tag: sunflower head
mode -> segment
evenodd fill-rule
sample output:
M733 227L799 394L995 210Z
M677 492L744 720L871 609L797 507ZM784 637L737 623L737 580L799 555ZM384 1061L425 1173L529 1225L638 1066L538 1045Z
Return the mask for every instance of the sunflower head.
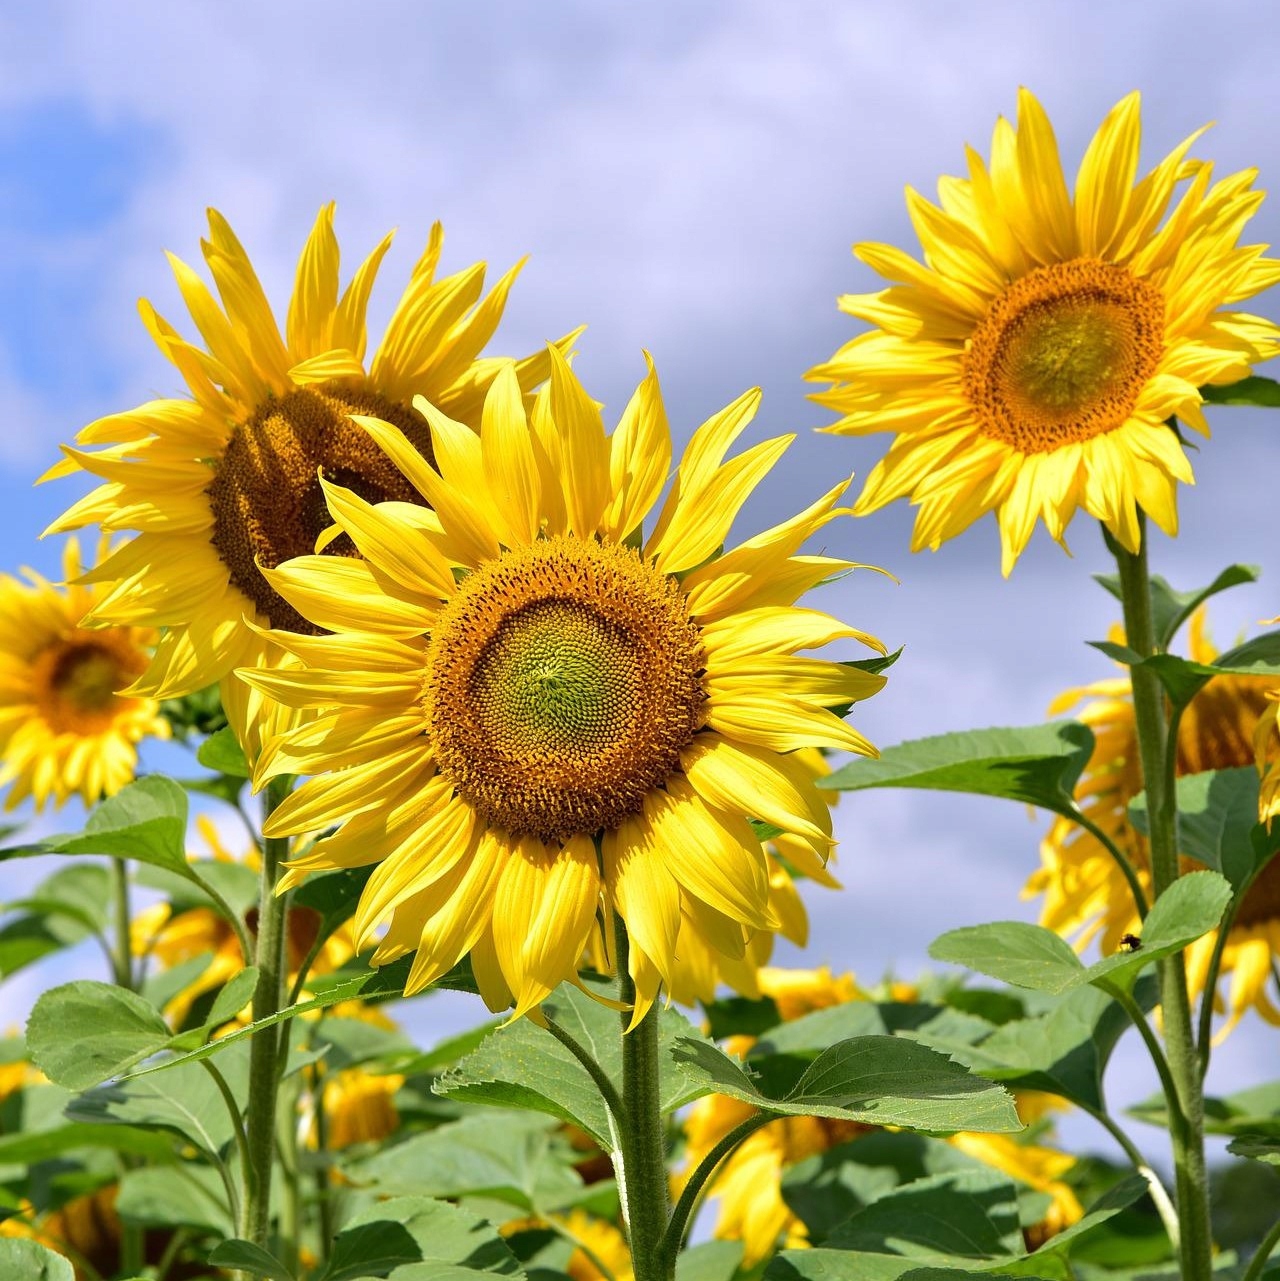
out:
M1130 888L1106 848L1096 837L1065 819L1056 820L1041 846L1041 866L1027 883L1025 896L1044 895L1040 923L1075 939L1081 948L1097 937L1105 955L1121 950L1123 935L1141 932ZM1143 787L1135 720L1128 679L1102 681L1067 693L1052 708L1055 713L1080 705L1076 715L1095 732L1095 749L1077 786L1077 798L1085 814L1125 852L1145 887L1150 885L1150 864L1146 841L1129 822L1128 807ZM1268 706L1268 677L1225 675L1214 678L1187 706L1180 720L1174 761L1177 777L1254 765L1258 732ZM1255 1008L1267 1021L1280 1024L1280 1010L1270 994L1273 958L1280 954L1280 860L1272 860L1252 882L1238 909L1223 949L1221 975L1229 977L1228 1018L1219 1036L1225 1036L1249 1008ZM1198 939L1187 951L1188 981L1194 995L1204 990L1217 933ZM1219 653L1208 636L1203 606L1191 620L1188 650L1193 661L1208 665ZM1268 746L1263 753L1264 766L1280 755ZM1183 871L1195 870L1201 865L1184 856ZM1113 628L1113 636L1123 641L1123 633Z
M908 189L908 210L923 251L923 263L886 244L859 244L854 252L892 284L880 292L841 298L841 309L875 326L806 376L833 385L813 398L843 415L830 431L849 434L892 432L897 439L869 477L855 510L863 514L903 496L919 507L912 548L936 548L990 510L998 517L1006 575L1025 547L1038 518L1059 542L1078 507L1099 519L1126 548L1137 551L1139 509L1172 535L1176 530L1176 483L1192 481L1191 465L1169 420L1176 416L1207 435L1199 386L1236 381L1277 350L1280 331L1267 320L1226 309L1280 279L1280 264L1237 242L1261 199L1247 171L1213 183L1211 165L1187 158L1196 133L1138 180L1139 98L1131 93L1110 112L1087 149L1072 193L1067 187L1050 122L1034 96L1022 90L1016 126L1001 118L996 126L989 163L969 148L967 177L941 179L937 206Z
M137 744L146 737L168 738L168 728L154 699L122 693L148 665L157 634L151 628L124 626L92 631L80 625L83 617L105 593L80 583L82 568L77 542L69 539L64 554L65 589L25 570L26 581L0 574L0 661L7 676L0 685L0 785L9 784L6 809L31 797L38 812L49 802L59 806L76 794L89 806L133 781L137 765Z
M738 965L749 977L760 962L760 935L802 927L749 820L772 824L799 870L823 869L833 844L829 813L804 750L822 747L869 753L872 747L833 712L879 689L883 677L801 653L844 636L879 643L823 614L794 607L798 594L847 562L797 554L805 539L837 514L842 483L793 519L727 552L720 550L741 504L790 442L769 440L727 460L728 448L750 420L758 396L747 395L697 429L661 504L672 449L656 376L651 369L612 436L566 362L552 349L551 378L529 413L510 365L493 380L478 433L419 400L432 429L434 464L379 419L357 419L437 513L437 528L405 520L403 504L372 502L323 480L334 521L365 559L356 565L314 555L288 562L265 576L302 616L330 635L286 639L297 669L242 673L263 694L317 715L311 726L280 737L262 756L257 779L283 771L313 775L269 821L273 834L343 823L292 866L291 883L314 869L377 862L355 920L358 943L378 939L377 964L417 950L408 989L422 988L467 954L489 1004L523 1013L545 997L598 943L599 922L617 912L627 924L639 1018L664 981L672 992L687 985L677 957L716 956L713 975Z
M411 400L422 393L459 421L474 423L500 362L479 357L501 317L518 265L484 295L484 263L437 279L443 236L437 223L376 350L367 360L366 312L374 280L392 239L386 236L342 288L332 204L322 209L301 254L285 326L279 326L247 253L223 217L211 210L209 238L201 244L217 298L193 269L170 256L177 282L200 336L189 342L145 301L141 313L150 334L187 383L190 398L155 400L90 424L47 477L83 471L104 482L50 526L57 531L92 523L138 534L95 571L94 581L107 585L85 626L146 626L166 629L153 660L137 676L134 691L158 698L178 697L222 679L238 664L280 662L270 630L314 635L321 630L278 594L263 574L286 560L318 551L341 560L360 558L350 538L331 528L321 477L370 502L413 506L411 520L432 523L428 502L352 417L375 415L427 464L433 459L430 430ZM264 708L223 682L226 711L249 756L256 755ZM514 364L516 383L526 391L547 376L549 356L542 351Z

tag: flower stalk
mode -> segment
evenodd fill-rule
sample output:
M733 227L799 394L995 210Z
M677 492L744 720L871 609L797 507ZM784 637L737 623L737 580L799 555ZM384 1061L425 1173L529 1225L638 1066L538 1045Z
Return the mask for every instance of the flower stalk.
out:
M1201 1066L1195 1038L1183 956L1180 952L1157 963L1168 1072L1173 1090L1166 1086L1173 1154L1181 1239L1178 1244L1184 1278L1198 1278L1210 1276L1212 1248L1204 1141L1204 1114ZM1168 705L1160 681L1153 671L1140 665L1130 668L1135 718L1149 818L1149 846L1155 899L1177 879L1179 871L1176 831L1177 812L1174 779L1176 744L1171 738ZM1107 545L1115 557L1120 578L1126 642L1143 659L1159 652L1153 629L1145 522L1139 513L1139 551L1131 554L1106 533Z
M246 1131L251 1179L247 1191L241 1236L266 1249L270 1223L271 1176L275 1151L276 1104L283 1030L274 1025L260 1029L251 1039ZM260 972L251 1007L254 1022L270 1017L280 1010L284 986L285 898L276 894L280 866L287 849L287 838L263 838L257 940L254 961ZM263 809L265 821L289 792L287 779L273 779L266 787Z
M619 1128L621 1167L617 1172L624 1219L630 1246L635 1281L673 1281L675 1260L664 1249L669 1213L664 1127L660 1102L659 1007L655 1001L638 1025L629 1031L630 1010L622 1012L622 1115ZM629 971L629 938L620 914L615 916L616 959L620 1000L630 1006L637 995Z

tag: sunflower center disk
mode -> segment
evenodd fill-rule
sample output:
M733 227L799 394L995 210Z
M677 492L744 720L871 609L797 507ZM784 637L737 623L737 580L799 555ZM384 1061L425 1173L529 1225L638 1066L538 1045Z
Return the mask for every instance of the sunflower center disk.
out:
M1078 259L1039 268L1016 280L992 305L977 327L963 361L963 386L985 434L1027 454L1054 450L1069 443L1083 441L1121 426L1131 413L1143 387L1156 370L1163 350L1164 304L1160 289L1131 275L1126 268L1092 259Z
M34 676L46 721L55 732L71 732L82 735L101 731L111 726L121 704L129 702L115 692L132 683L146 665L145 657L125 646L113 646L108 641L95 639L72 640L46 652L37 662Z
M256 566L273 568L291 557L314 553L316 538L332 524L317 473L375 503L390 500L423 503L418 493L361 427L348 420L349 413L377 417L398 426L428 461L432 456L427 425L410 410L367 389L324 385L314 388L301 388L266 403L234 430L207 489L214 518L211 540L235 585L268 617L273 627L312 635L319 631L271 589ZM326 554L357 555L349 538L343 534L325 547Z
M676 582L645 566L632 549L559 536L508 552L468 576L440 617L430 642L424 702L440 770L492 828L553 841L611 828L642 807L645 796L678 769L679 754L702 723L704 652Z

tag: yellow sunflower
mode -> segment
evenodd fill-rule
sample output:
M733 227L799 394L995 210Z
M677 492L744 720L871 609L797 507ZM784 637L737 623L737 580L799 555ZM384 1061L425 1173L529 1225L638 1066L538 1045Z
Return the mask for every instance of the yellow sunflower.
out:
M1264 319L1220 308L1253 296L1280 278L1280 263L1262 257L1263 246L1236 243L1264 194L1252 190L1253 170L1212 182L1212 165L1187 158L1195 133L1138 182L1139 94L1129 94L1108 114L1087 150L1070 194L1050 122L1033 94L1019 93L1017 126L997 121L989 167L973 149L967 149L968 178L942 177L936 206L908 187L907 208L923 249L923 263L889 244L859 244L854 253L892 285L881 292L842 297L841 310L875 325L805 377L834 385L812 398L844 416L828 430L842 434L894 433L897 438L870 476L854 510L865 514L905 495L919 508L911 548L936 548L992 509L997 513L1006 576L1023 551L1039 516L1059 543L1077 507L1100 519L1126 549L1137 551L1139 507L1169 534L1176 532L1176 483L1194 480L1182 443L1166 421L1175 415L1207 436L1198 387L1235 381L1276 352L1280 330Z
M245 250L220 214L209 211L210 237L201 247L222 301L220 307L193 269L171 255L169 259L204 346L187 342L144 300L141 317L156 342L187 383L191 398L155 400L89 424L77 440L100 450L63 447L67 457L45 477L83 470L105 481L52 524L51 532L97 522L105 529L139 533L85 580L110 585L86 621L87 625L141 625L166 629L153 661L130 691L162 698L183 695L219 680L238 664L271 662L276 650L246 622L313 635L317 630L271 588L262 571L325 543L325 553L342 559L356 554L348 538L332 538L319 473L368 499L422 506L424 500L348 415L369 413L389 423L420 457L433 457L429 429L409 403L420 392L460 421L475 422L485 392L502 362L477 356L495 330L520 264L483 297L484 263L437 281L443 234L437 224L366 370L366 310L375 275L392 239L385 237L341 293L332 204L323 207L301 255L283 336ZM229 680L222 685L229 717L252 754L259 708ZM549 357L543 351L515 364L522 389L546 379Z
M1105 955L1120 949L1122 935L1141 930L1129 885L1106 849L1095 837L1064 818L1057 818L1041 846L1041 866L1028 881L1023 896L1044 895L1040 923L1064 935L1075 935L1081 949L1097 936ZM1056 715L1084 702L1075 714L1095 733L1095 748L1075 793L1082 809L1131 860L1144 887L1150 889L1150 866L1146 843L1128 821L1128 805L1143 788L1133 707L1127 675L1065 692L1049 709ZM1179 776L1254 764L1254 733L1267 702L1269 678L1225 675L1212 679L1184 711L1178 732L1176 772ZM1274 957L1280 956L1280 860L1273 860L1254 881L1237 912L1223 954L1220 973L1231 976L1229 1017L1218 1036L1225 1036L1251 1006L1269 1022L1280 1023L1280 1012L1268 991ZM1193 995L1203 991L1217 933L1198 939L1186 952L1188 980ZM1206 634L1203 608L1191 620L1188 655L1199 663L1210 663L1218 653ZM1199 866L1184 858L1185 867Z
M626 920L639 1018L674 972L678 936L689 929L721 956L741 959L753 934L782 924L770 900L769 863L748 818L758 818L799 839L811 864L822 865L832 845L827 804L795 751L820 745L869 755L872 746L832 711L875 693L883 677L798 653L847 637L884 649L864 632L792 603L805 590L849 562L796 554L807 537L837 514L843 481L797 516L725 553L720 550L738 509L793 438L767 440L725 462L726 451L754 415L759 392L748 393L697 429L647 539L639 529L665 486L672 448L656 375L651 368L611 437L566 361L553 349L551 380L535 401L530 422L511 366L492 383L478 435L418 398L432 428L434 467L383 421L359 419L438 514L436 533L325 480L331 513L366 559L302 557L266 573L272 586L327 636L282 638L307 670L244 672L248 682L290 707L326 709L264 751L256 781L278 773L313 774L265 824L273 836L344 823L292 864L285 887L312 870L377 863L354 918L357 947L382 934L373 961L381 965L417 949L406 991L419 991L468 954L486 1002L524 1014L575 972L602 906Z
M807 1246L806 1228L785 1203L780 1186L787 1168L877 1128L863 1123L815 1117L783 1117L769 1123L749 1136L722 1164L710 1184L710 1195L720 1202L713 1234L718 1238L743 1241L744 1265L748 1268L768 1256L781 1241L788 1249ZM1044 1220L1027 1231L1029 1245L1034 1246L1082 1217L1083 1211L1074 1193L1061 1179L1075 1159L1057 1151L1006 1137L958 1132L947 1140L973 1157L1050 1196L1052 1204ZM851 975L834 976L826 969L816 971L761 969L759 976L761 992L773 998L785 1022L851 1000L866 999ZM714 1094L697 1101L690 1110L684 1125L687 1147L684 1177L696 1167L722 1139L756 1111L749 1104ZM1017 1106L1025 1121L1047 1096L1020 1095ZM755 1038L734 1037L725 1044L728 1052L744 1058Z
M72 584L64 590L26 569L26 581L0 574L0 772L0 786L9 785L6 808L12 809L30 796L39 812L51 799L57 807L77 793L88 806L133 781L137 766L137 744L145 737L168 738L169 728L153 698L120 694L147 666L157 635L152 629L127 625L92 631L81 626L81 619L103 595L102 591ZM79 544L71 538L64 549L64 573L69 583L81 575Z
M67 1201L58 1209L43 1215L38 1214L28 1201L13 1216L0 1221L0 1238L28 1239L43 1245L66 1258L72 1263L77 1281L112 1275L119 1269L122 1226L115 1207L120 1188L113 1183Z

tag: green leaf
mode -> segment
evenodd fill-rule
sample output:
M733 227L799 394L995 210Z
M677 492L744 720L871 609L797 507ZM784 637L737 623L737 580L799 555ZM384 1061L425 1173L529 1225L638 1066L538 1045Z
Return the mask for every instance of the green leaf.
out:
M1000 1256L1011 1258L1024 1253L1016 1190L1007 1176L994 1170L973 1168L924 1177L878 1199L835 1228L826 1242L830 1247L873 1254L904 1255L947 1262L957 1259L980 1261Z
M896 1036L861 1036L838 1043L804 1066L803 1072L784 1093L765 1093L743 1064L705 1041L684 1040L677 1043L673 1053L691 1081L700 1082L703 1093L724 1093L767 1111L784 1115L810 1115L931 1131L971 1130L1003 1133L1022 1129L1009 1094L922 1045Z
M1217 872L1201 871L1182 876L1160 896L1144 922L1140 948L1115 954L1086 968L1060 936L1040 926L1022 922L1000 922L951 931L937 939L928 950L934 959L960 964L1016 985L1053 994L1062 994L1084 983L1128 986L1144 966L1183 949L1217 925L1231 897L1231 885Z
M93 1149L102 1149L145 1158L160 1163L171 1159L172 1145L164 1138L146 1130L119 1125L63 1124L26 1129L22 1132L0 1135L0 1165L28 1165L52 1159L67 1153Z
M1280 630L1261 634L1218 656L1211 665L1216 671L1239 675L1273 676L1280 673Z
M506 1243L486 1221L451 1205L421 1197L402 1197L379 1202L352 1217L334 1239L327 1266L318 1281L348 1281L384 1275L394 1280L452 1276L450 1269L463 1274L488 1273L523 1279L524 1273Z
M211 1030L234 1018L252 999L258 980L259 972L257 967L249 966L234 974L219 991L204 1021L204 1030Z
M1043 927L1020 921L1004 921L948 931L929 946L929 954L933 959L960 965L1017 986L1053 993L1064 992L1079 982L1086 969L1073 949L1057 934Z
M52 1081L72 1089L84 1089L118 1075L164 1048L173 1035L157 1010L142 997L118 986L80 979L42 993L34 1007L27 1026L27 1042L33 1061Z
M1243 767L1182 776L1176 783L1178 815L1178 845L1180 852L1225 875L1237 892L1243 889L1280 848L1280 823L1269 832L1258 820L1259 776L1254 766ZM1146 835L1148 825L1145 792L1131 804L1131 818L1137 830Z
M415 1135L362 1159L344 1164L344 1173L360 1186L372 1187L380 1195L416 1195L436 1198L487 1197L530 1215L570 1204L581 1196L582 1182L569 1166L573 1156L553 1117L484 1111Z
M1280 632L1270 632L1251 639L1207 664L1167 653L1154 654L1144 659L1129 647L1108 642L1090 642L1093 646L1117 662L1132 668L1141 667L1149 669L1157 675L1174 705L1184 708L1208 682L1221 675L1266 676L1280 676Z
M681 1252L676 1260L675 1281L733 1281L742 1259L743 1247L740 1241L708 1241Z
M141 987L141 995L157 1009L162 1011L171 1000L203 976L213 958L213 952L204 952L168 969L163 969L147 976Z
M717 1041L736 1035L758 1037L781 1023L782 1019L775 1002L770 998L753 999L739 996L731 996L703 1005L709 1035Z
M276 1257L254 1243L239 1239L231 1239L221 1242L210 1251L207 1261L212 1265L231 1270L239 1270L256 1276L269 1278L273 1281L295 1281L294 1277Z
M1280 383L1273 379L1257 375L1251 375L1229 385L1207 385L1199 389L1205 403L1228 405L1245 405L1271 408L1280 407Z
M1273 1165L1280 1166L1280 1138L1254 1134L1245 1134L1231 1141L1228 1145L1228 1150L1235 1155L1260 1161Z
M194 1228L225 1237L233 1236L235 1227L225 1201L226 1194L221 1179L212 1168L189 1161L158 1168L153 1166L127 1170L122 1174L115 1208L122 1221L146 1227Z
M435 1092L446 1097L496 1106L539 1111L577 1124L606 1148L612 1148L607 1110L595 1084L577 1059L549 1033L526 1019L492 1033L451 1071L434 1083ZM621 1044L618 1015L571 984L564 984L543 1004L547 1014L589 1052L617 1086L621 1078ZM692 1084L677 1071L662 1073L660 1106L665 1115L704 1093L700 1083ZM660 1055L666 1060L674 1046L698 1037L691 1024L674 1009L664 1009L659 1016Z
M152 775L134 782L100 804L90 816L82 834L51 838L47 844L51 852L69 854L91 854L112 855L159 866L186 877L190 876L185 851L187 796L179 785L162 775Z
M233 778L248 779L251 772L241 747L232 728L227 726L216 731L202 742L196 754L197 761L202 765L216 772Z
M1280 1080L1221 1097L1208 1097L1205 1101L1205 1128L1208 1133L1236 1136L1248 1135L1280 1140ZM1159 1095L1130 1107L1129 1113L1142 1121L1167 1128L1164 1098Z
M0 1275L19 1281L75 1281L75 1273L71 1262L63 1256L34 1241L15 1238L0 1238Z
M878 787L926 788L1002 797L1034 805L1068 816L1075 812L1073 789L1093 750L1093 735L1087 727L1076 722L1062 721L1024 728L976 730L910 741L885 750L878 759L857 759L819 782L819 787L847 791Z
M65 1112L69 1120L91 1124L117 1124L170 1131L178 1134L209 1155L216 1156L233 1140L233 1127L224 1101L209 1073L197 1063L187 1063L164 1073L104 1085L80 1095L69 1104ZM243 1046L223 1054L218 1065L235 1098L247 1098L248 1052Z

